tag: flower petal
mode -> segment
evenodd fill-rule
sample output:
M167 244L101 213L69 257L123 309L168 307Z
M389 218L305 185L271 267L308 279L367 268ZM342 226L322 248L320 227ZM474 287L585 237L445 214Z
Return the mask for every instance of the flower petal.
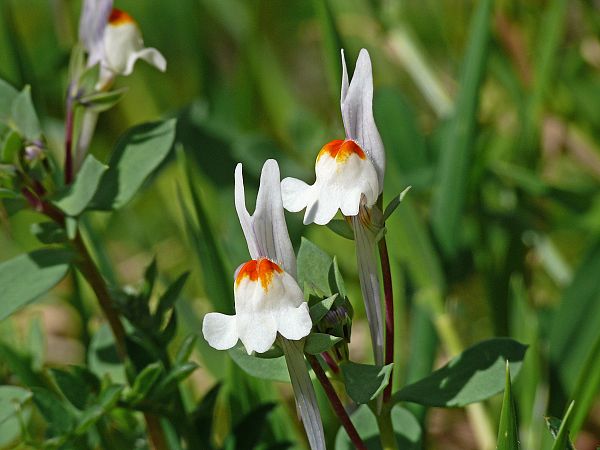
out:
M259 190L254 214L250 216L246 208L241 163L236 167L235 178L235 200L237 213L247 242L249 251L253 259L264 257L270 258L279 264L284 270L295 278L296 274L296 261L292 245L289 236L285 220L282 201L279 167L275 160L269 158L262 167Z
M103 36L113 4L113 0L85 0L83 4L80 17L79 32L79 38L89 55L87 64L90 67L100 62L103 58Z
M238 335L236 321L236 316L232 316L219 313L209 313L205 315L203 322L202 330L204 337L210 346L218 350L225 350L233 347L239 339Z
M343 51L342 55L342 62L343 68L341 110L347 138L355 140L365 152L377 171L380 194L383 189L383 182L385 167L385 154L382 141L374 120L372 107L373 91L373 82L371 61L367 50L362 49L357 60L356 67L349 87L345 87L348 81L346 65Z
M237 314L237 325L240 338L249 355L254 351L258 353L263 353L270 349L274 343L277 335L277 324L273 316L270 312L258 312L254 311L249 313Z
M305 182L295 178L287 177L281 181L282 202L285 209L291 212L297 212L305 208L309 204L313 203L313 193L311 187Z
M157 49L153 48L144 48L130 54L128 58L126 67L122 75L130 75L133 71L135 63L138 59L142 59L162 72L166 71L166 61L164 57Z
M285 308L280 311L277 320L278 324L277 327L280 334L290 340L299 340L309 335L312 327L312 323L307 302L303 302L296 308Z

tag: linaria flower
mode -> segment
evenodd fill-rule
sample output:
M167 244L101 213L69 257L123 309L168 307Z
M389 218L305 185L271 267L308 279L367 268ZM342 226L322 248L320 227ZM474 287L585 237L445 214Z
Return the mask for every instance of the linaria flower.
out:
M293 213L305 209L304 224L315 223L323 225L329 223L339 210L350 219L354 232L361 289L369 322L376 363L383 364L383 325L377 263L374 254L378 233L381 226L381 213L375 205L382 191L385 167L385 154L383 144L374 120L372 108L373 90L372 65L367 50L361 49L350 84L343 51L342 62L343 70L341 90L341 110L346 139L332 141L325 145L317 155L315 166L316 180L311 186L298 179L287 178L282 181L282 194L284 207Z
M117 75L130 75L137 60L141 58L161 71L166 71L166 60L160 52L153 48L145 48L141 32L136 22L130 15L123 11L112 7L112 0L85 0L80 20L80 39L88 53L88 68L100 63L100 75L96 88L101 91L109 86Z
M236 314L232 316L218 313L210 313L205 316L203 327L203 333L210 345L221 350L232 348L240 339L249 355L254 351L261 353L265 352L274 344L278 333L289 340L300 340L309 334L312 326L307 304L304 300L303 294L295 279L296 263L284 218L280 192L279 171L277 163L273 160L268 160L263 167L255 214L250 216L246 209L241 165L237 166L235 174L235 199L236 207L252 259L241 266L237 273L234 285L234 294Z
M297 212L305 208L304 224L315 223L322 225L330 222L339 209L346 216L357 216L362 202L367 207L373 206L382 190L385 165L385 157L383 145L373 117L372 108L373 91L371 61L368 53L364 48L359 54L352 82L348 84L348 76L343 51L342 56L343 73L341 92L341 110L346 136L344 140L334 140L325 145L317 155L315 166L316 180L312 186L298 179L286 178L282 181L282 192L284 207L291 212Z
M296 260L286 226L281 196L279 168L276 161L268 159L263 166L254 215L250 215L246 207L241 163L235 169L235 205L252 259L241 266L236 273L234 284L235 316L209 312L204 318L202 331L205 338L212 347L221 350L232 348L240 339L248 354L265 352L278 340L284 353L297 404L311 448L315 450L325 450L324 432L314 389L304 360L302 339L310 334L312 323L307 305L296 279Z

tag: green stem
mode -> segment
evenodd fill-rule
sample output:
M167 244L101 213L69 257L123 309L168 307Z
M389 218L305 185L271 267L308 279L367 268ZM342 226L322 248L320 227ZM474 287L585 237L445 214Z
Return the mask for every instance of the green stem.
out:
M379 428L382 450L398 450L397 443L391 419L391 408L385 408L385 406L378 417L377 415L377 420Z

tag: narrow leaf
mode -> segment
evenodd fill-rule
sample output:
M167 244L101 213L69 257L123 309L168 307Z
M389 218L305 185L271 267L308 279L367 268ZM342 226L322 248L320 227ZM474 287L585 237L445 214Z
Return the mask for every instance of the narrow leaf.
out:
M557 434L556 439L552 447L552 450L564 450L568 448L569 442L569 433L570 425L572 418L572 413L574 405L574 402L571 402L563 419Z
M510 368L507 360L506 365L506 381L503 401L500 419L497 444L497 450L517 450L520 448L516 414L511 388Z
M444 251L449 255L454 255L458 248L461 228L460 224L467 196L467 182L472 164L473 145L479 100L479 91L484 77L490 37L493 0L483 0L477 3L477 8L474 12L469 32L469 41L464 61L463 70L455 112L448 134L444 140L439 166L439 182L433 203L432 214L432 223L434 231Z

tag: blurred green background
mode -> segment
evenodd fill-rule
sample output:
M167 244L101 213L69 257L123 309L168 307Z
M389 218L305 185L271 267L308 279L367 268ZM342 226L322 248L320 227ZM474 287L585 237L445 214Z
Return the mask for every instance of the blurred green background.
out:
M387 152L385 203L409 185L413 188L387 225L398 314L396 386L424 375L461 347L491 336L512 336L530 345L525 366L515 385L524 447L543 448L547 433L542 419L545 414L561 416L568 399L578 398L578 449L594 448L600 441L600 416L596 393L600 384L600 139L600 2L583 0L473 1L433 0L312 0L203 0L151 1L117 0L114 5L129 12L139 22L147 46L159 48L169 63L164 74L140 62L132 76L117 81L130 89L116 108L101 115L91 152L107 156L119 135L133 124L166 116L179 117L177 138L205 207L207 223L215 234L217 251L228 275L249 257L233 205L233 173L236 162L243 162L248 201L252 206L263 160L277 158L283 175L312 181L314 159L322 144L344 136L339 107L341 69L339 49L344 47L351 71L360 47L371 53L375 84L374 112ZM184 330L199 332L203 313L216 309L214 261L199 260L198 253L215 251L203 238L191 243L176 191L179 185L189 201L181 166L173 156L130 206L110 216L95 212L86 219L96 238L96 255L113 283L136 285L154 255L166 283L185 270L193 271L186 290ZM17 87L29 84L52 151L61 160L67 66L70 51L76 40L80 1L68 0L2 0L0 7L0 76ZM296 249L303 234L338 259L358 312L352 346L354 358L368 360L369 350L352 243L321 226L302 227L300 214L286 216ZM251 380L230 367L222 372L227 357L200 343L197 357L203 367L194 376L191 399L201 396L216 379L226 378L232 386L246 386L238 406L222 417L233 417L281 391ZM427 431L426 448L467 449L475 446L463 412L414 409ZM0 260L40 246L28 229L35 215L26 211L10 217L0 208ZM41 308L45 327L79 340L86 335L64 313L75 282L69 279L56 289ZM55 356L50 348L43 357L48 364L81 360L82 349ZM449 318L455 323L459 342L449 342L440 324ZM273 433L286 435L284 425L273 419ZM487 405L497 418L500 399ZM30 310L12 322L30 320ZM15 325L3 323L5 337ZM327 421L331 437L336 427Z

